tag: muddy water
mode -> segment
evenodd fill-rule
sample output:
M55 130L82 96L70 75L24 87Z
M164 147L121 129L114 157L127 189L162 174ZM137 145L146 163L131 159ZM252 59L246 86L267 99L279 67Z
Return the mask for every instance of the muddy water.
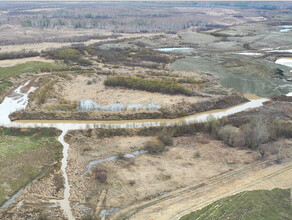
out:
M23 109L27 106L28 102L28 97L29 93L33 92L37 88L32 87L25 93L23 93L20 91L30 83L28 82L15 89L11 97L6 97L2 103L0 105L0 127L1 125L4 126L10 124L10 122L9 115L13 112L18 111Z
M68 130L64 129L58 139L59 141L63 146L63 153L62 164L61 168L63 176L65 181L64 188L64 199L60 201L59 202L61 206L61 207L64 211L65 215L71 220L75 219L72 212L69 199L70 195L70 186L66 169L68 162L68 156L69 144L65 142L64 137L66 134Z
M63 140L68 130L95 128L113 129L122 128L141 128L146 127L169 126L189 124L199 122L203 122L207 120L208 116L212 115L217 118L243 111L247 109L261 106L268 99L260 98L254 99L244 104L221 110L215 110L197 114L182 118L172 119L141 120L125 121L113 121L109 122L107 121L103 122L89 121L24 121L10 122L9 116L12 112L25 109L28 103L28 95L36 89L32 87L26 92L22 92L22 89L27 86L29 81L15 90L12 97L6 97L0 107L0 125L7 127L23 127L27 128L42 127L53 127L62 130L62 133L58 139L63 145L63 154L61 170L65 180L64 191L64 196L63 200L52 200L51 202L59 203L64 212L65 216L70 220L75 219L71 209L69 198L70 198L70 186L66 170L68 163L68 155L69 145ZM11 199L9 204L11 204L18 195L16 195Z
M54 127L63 130L65 129L70 130L86 129L93 128L111 129L128 128L133 128L154 127L165 126L186 125L198 122L204 122L211 115L217 118L220 118L243 111L247 109L262 106L263 102L267 101L269 99L261 98L259 99L253 99L246 103L231 107L231 108L216 110L208 111L201 113L199 113L185 117L173 119L151 119L139 120L107 121L93 121L63 120L50 120L44 121L30 120L32 121L25 120L13 122L10 125L10 127Z

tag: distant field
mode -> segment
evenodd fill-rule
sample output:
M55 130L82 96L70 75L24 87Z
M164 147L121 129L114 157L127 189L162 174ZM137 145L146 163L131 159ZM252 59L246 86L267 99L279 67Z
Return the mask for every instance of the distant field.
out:
M265 220L292 219L292 209L290 197L290 189L275 189L270 191L264 190L259 190L244 192L225 198L215 202L200 210L191 213L187 215L180 218L180 220L193 220L197 219L212 220L224 219L235 220L241 219L242 220Z
M0 131L0 206L13 195L18 191L37 177L47 172L52 168L52 164L56 164L60 160L62 152L62 146L56 139L58 132L56 129L29 129L21 131L20 129L13 129L1 128Z

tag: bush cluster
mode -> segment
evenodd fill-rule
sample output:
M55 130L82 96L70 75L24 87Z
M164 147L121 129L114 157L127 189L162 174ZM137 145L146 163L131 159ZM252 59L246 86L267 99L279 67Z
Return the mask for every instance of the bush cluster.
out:
M51 95L53 91L53 87L57 79L45 78L42 83L41 88L39 89L31 95L31 99L36 101L38 103L36 104L41 104L45 103L46 99Z
M168 130L163 130L159 132L158 136L153 138L149 141L145 143L144 150L148 151L148 153L153 154L159 154L165 151L166 151L167 146L171 146L173 143L172 133L167 131Z
M46 52L46 54L44 55L48 56L53 59L58 60L62 60L65 62L74 62L82 66L87 66L92 65L92 62L83 58L83 54L78 50L73 48L66 48L64 49L59 49Z
M144 150L148 151L148 153L153 154L159 154L165 151L166 151L166 145L163 143L157 138L153 138L153 139L145 143Z
M95 179L96 179L101 183L106 183L107 177L107 171L105 169L99 168L94 168L92 171Z
M40 54L39 52L31 51L27 52L23 51L19 52L15 52L3 53L0 54L0 60L13 59L21 58L34 57L39 56Z
M112 77L107 78L104 83L107 86L120 86L132 89L149 91L150 92L157 92L169 94L181 94L189 96L191 95L191 91L185 87L174 80L149 79L139 78L140 77L122 76L116 76Z
M117 66L120 64L128 66L139 66L148 68L159 69L163 65L172 62L173 59L169 56L153 50L146 48L139 48L133 49L129 48L125 49L115 48L107 50L102 50L104 49L99 48L100 44L95 45L88 46L83 49L89 54L93 56L97 56L101 62L106 63L113 64Z

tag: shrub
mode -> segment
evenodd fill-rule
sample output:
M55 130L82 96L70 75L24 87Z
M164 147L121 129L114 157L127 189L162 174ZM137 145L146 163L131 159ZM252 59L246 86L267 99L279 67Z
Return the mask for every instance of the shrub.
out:
M59 192L64 186L64 179L62 175L58 174L56 175L55 175L53 179L54 179L54 183L56 184L54 184L56 187L56 191Z
M46 99L53 93L53 87L56 81L57 81L56 79L52 79L47 77L43 81L40 89L39 89L31 95L31 99L34 100L36 100L37 104L41 104L45 103Z
M81 219L84 220L96 220L100 219L96 217L92 214L87 214L87 215L82 217Z
M150 92L157 92L169 94L181 94L189 96L191 95L191 91L185 87L174 80L164 79L165 80L157 79L147 79L136 77L126 76L128 77L122 76L116 76L112 77L107 78L104 83L107 86L111 86L115 87L120 86L132 89L149 91Z
M134 180L130 180L129 183L130 186L134 186L136 183L136 181Z
M38 52L30 51L28 52L22 51L20 52L13 52L1 53L0 56L0 60L13 59L21 58L34 57L38 56L41 54Z
M201 156L200 152L196 151L198 152L196 152L193 154L193 158L200 158Z
M218 134L220 126L220 121L215 118L214 116L210 115L209 117L208 115L207 121L205 123L205 127L208 131L211 134L215 136L218 136Z
M160 134L158 137L158 138L163 144L167 146L171 146L173 144L173 140L171 135L169 134Z
M92 62L89 60L83 59L82 56L82 50L78 48L77 49L71 48L66 48L64 49L60 49L49 51L45 54L48 56L53 59L58 60L62 60L65 62L69 62L69 61L78 63L79 65L86 66L92 65Z
M257 119L240 127L242 138L243 136L244 142L246 147L251 148L259 148L262 143L266 142L269 138L269 134L267 128L267 122L261 119Z
M147 153L154 154L159 154L165 151L166 150L166 146L157 138L153 138L153 139L147 142L146 143L144 149L145 150L149 152Z
M164 173L161 174L158 176L157 177L158 180L163 181L167 181L171 179L173 177L169 174L162 174Z
M239 128L234 127L231 125L226 125L220 129L218 134L220 139L222 140L228 145L232 147L234 147L236 146L236 142L238 139L239 133L237 129Z
M107 171L105 169L99 168L94 168L92 171L95 179L96 179L101 183L106 183L107 177Z
M92 64L93 63L89 60L85 59L80 59L76 61L74 62L77 62L79 65L84 66L91 66Z
M290 123L285 122L284 120L279 120L277 119L273 121L270 127L270 131L271 137L272 139L276 139L280 137L292 138L292 124Z
M46 214L42 214L36 219L41 220L49 220L49 218Z

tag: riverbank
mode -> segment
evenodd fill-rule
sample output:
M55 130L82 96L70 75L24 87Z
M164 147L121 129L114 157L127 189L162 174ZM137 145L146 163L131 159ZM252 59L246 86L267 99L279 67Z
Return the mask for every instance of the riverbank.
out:
M135 112L131 113L117 112L119 113L111 112L101 112L103 113L97 111L93 112L66 112L58 111L54 112L34 111L30 111L24 110L15 112L10 115L10 119L13 121L18 120L93 120L91 121L98 120L106 121L119 120L129 120L152 119L172 119L186 116L191 115L202 112L218 109L223 109L231 107L249 101L245 97L238 95L232 95L230 96L226 96L208 101L196 103L195 104L189 103L184 103L184 105L176 105L160 110L146 112L136 113Z

